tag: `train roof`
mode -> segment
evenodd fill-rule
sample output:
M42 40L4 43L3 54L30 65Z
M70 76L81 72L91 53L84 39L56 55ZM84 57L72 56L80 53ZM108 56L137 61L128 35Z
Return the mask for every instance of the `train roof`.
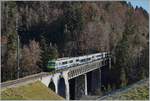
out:
M59 58L55 61L62 61L75 58L80 58L88 56L90 56L102 54L107 52L102 52L100 53L95 53L86 55L74 57L67 57Z
M58 58L57 61L59 61L69 59L69 57L66 57L62 58Z

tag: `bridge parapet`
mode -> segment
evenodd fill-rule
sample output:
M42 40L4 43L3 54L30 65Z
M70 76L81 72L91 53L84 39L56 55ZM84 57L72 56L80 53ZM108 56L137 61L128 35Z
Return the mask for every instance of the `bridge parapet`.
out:
M18 86L24 82L24 83L27 82L29 83L32 82L36 81L42 78L43 77L45 77L49 75L49 73L44 72L40 72L42 73L35 74L21 78L14 80L4 82L0 83L0 86L3 91L5 88L14 87Z
M71 79L78 76L86 73L94 70L104 66L107 64L106 61L107 60L110 58L105 58L100 60L95 61L85 64L71 68L67 69L69 70L68 75L68 79Z

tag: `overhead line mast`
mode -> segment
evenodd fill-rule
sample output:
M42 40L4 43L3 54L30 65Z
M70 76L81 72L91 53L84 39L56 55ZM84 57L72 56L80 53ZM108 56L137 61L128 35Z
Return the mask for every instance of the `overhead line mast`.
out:
M19 40L18 27L18 5L16 3L16 12L17 10L16 17L16 27L17 41L17 77L19 80L20 74L20 64L19 66L20 62L19 59L20 59L19 46L20 45L19 42L20 38Z

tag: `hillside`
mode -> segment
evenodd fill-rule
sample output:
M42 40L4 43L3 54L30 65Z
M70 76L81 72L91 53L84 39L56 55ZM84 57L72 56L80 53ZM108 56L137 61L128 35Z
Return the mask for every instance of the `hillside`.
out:
M20 54L20 77L38 73L42 71L46 72L48 71L47 66L49 60L65 57L69 57L78 56L96 53L107 52L111 53L111 68L108 70L104 70L103 75L102 83L103 87L103 92L107 92L106 88L107 89L112 88L118 88L132 84L144 78L149 76L149 40L148 42L149 34L149 16L148 12L141 7L134 7L129 3L125 1L110 1L80 2L64 1L60 2L50 1L8 1L3 1L1 5L2 14L1 18L2 26L1 31L3 40L2 51L2 60L1 64L2 76L2 82L9 80L17 79L17 51L17 35L19 35L20 47L19 46Z
M102 100L148 100L149 98L149 80L148 79L141 82L137 83L136 83L133 85L129 87L125 88L124 89L124 90L116 92L113 93L108 95L108 96L103 97Z
M4 100L60 100L64 99L53 92L53 91L49 89L44 85L41 82L37 81L38 82L27 84L27 85L14 88L9 88L1 92L1 98Z

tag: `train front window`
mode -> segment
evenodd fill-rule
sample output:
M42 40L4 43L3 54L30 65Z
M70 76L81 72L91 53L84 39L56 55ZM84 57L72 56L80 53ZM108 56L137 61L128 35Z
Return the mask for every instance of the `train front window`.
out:
M49 62L48 65L51 66L55 66L55 62Z

